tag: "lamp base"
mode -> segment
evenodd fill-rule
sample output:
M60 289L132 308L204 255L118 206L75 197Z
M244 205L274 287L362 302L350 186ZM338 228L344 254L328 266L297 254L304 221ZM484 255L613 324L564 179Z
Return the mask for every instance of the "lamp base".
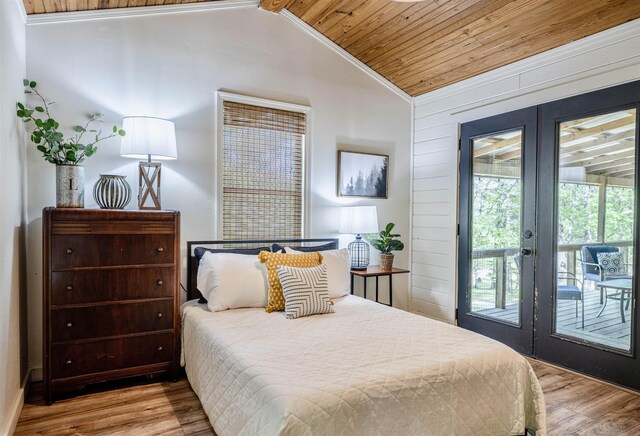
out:
M362 240L362 236L358 234L353 242L348 244L348 249L350 257L352 270L367 270L370 260L370 251L368 243Z
M139 183L138 204L139 210L161 210L160 193L161 169L161 163L157 162L139 162Z

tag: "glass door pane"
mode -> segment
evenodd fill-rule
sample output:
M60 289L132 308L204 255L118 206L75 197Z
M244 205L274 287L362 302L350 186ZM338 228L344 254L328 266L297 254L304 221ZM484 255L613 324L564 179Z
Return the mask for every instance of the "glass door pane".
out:
M557 217L557 275L555 279L554 334L580 341L629 352L631 348L631 299L633 275L635 180L635 149L636 109L628 109L559 123L558 176L556 203Z
M471 211L471 261L469 274L470 282L467 311L475 315L489 318L508 324L521 325L521 276L520 237L522 230L522 140L523 132L521 128L472 139L473 156L472 166Z

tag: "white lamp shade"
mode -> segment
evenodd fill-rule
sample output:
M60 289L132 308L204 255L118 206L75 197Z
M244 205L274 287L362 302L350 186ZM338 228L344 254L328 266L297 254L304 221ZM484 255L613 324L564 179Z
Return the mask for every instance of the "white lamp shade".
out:
M351 207L342 207L339 233L352 234L379 233L379 231L376 206L355 206Z
M126 117L123 121L123 129L126 133L121 142L121 156L140 159L145 159L149 156L154 159L161 160L177 159L177 149L174 123L170 121L158 118L148 117Z

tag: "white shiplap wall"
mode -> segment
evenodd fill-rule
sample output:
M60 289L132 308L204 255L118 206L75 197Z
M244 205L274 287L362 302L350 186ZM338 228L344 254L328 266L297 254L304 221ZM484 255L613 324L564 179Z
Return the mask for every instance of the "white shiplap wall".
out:
M458 138L459 124L486 117L640 79L640 19L631 22L487 73L415 98L414 103L413 210L412 245L411 308L413 312L450 322L454 321L456 302L457 252L456 229L457 220Z

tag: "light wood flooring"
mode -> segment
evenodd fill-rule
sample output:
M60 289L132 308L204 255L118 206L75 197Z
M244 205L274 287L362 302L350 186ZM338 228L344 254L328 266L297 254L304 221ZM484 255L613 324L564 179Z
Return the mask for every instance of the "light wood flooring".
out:
M40 386L34 385L29 394L20 418L15 435L179 435L209 435L213 432L196 396L191 389L187 380L183 378L177 382L156 382L132 386L122 383L115 389L90 392L73 398L58 401L48 407L42 402ZM557 368L535 360L530 360L543 388L548 412L548 425L549 435L640 435L640 395Z

